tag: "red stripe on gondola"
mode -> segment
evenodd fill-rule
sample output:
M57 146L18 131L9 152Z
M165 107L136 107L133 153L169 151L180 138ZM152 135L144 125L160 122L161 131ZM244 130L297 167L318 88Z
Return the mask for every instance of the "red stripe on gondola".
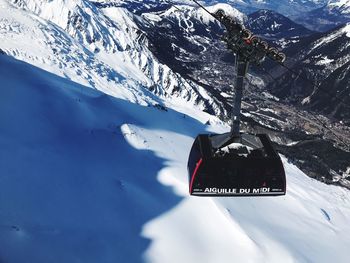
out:
M196 175L198 171L199 167L201 164L203 160L202 161L202 157L197 163L191 179L189 193L190 191L190 195L191 194L194 181Z

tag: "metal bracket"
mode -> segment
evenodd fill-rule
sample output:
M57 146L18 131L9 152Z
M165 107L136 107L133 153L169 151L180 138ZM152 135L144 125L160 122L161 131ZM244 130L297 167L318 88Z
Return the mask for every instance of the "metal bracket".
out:
M236 70L235 93L234 103L232 111L231 136L232 137L239 137L240 135L240 122L241 104L243 95L244 83L248 70L249 66L249 61L244 60L240 58L241 57L237 54L236 56L235 69Z

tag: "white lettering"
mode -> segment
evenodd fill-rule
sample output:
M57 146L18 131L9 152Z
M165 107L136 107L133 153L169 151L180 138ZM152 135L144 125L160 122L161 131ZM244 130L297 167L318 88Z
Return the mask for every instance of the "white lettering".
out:
M205 188L204 193L210 193L227 194L233 194L237 193L237 189L231 188Z
M244 193L242 194L246 194L250 193L250 189L240 189L239 192L240 194Z
M269 193L271 189L269 188L264 187L262 188L243 188L239 189L231 188L218 188L214 187L212 188L205 188L204 193L225 194L250 194L250 193L254 194L265 193Z
M261 188L261 192L266 193L266 192L270 192L270 188Z

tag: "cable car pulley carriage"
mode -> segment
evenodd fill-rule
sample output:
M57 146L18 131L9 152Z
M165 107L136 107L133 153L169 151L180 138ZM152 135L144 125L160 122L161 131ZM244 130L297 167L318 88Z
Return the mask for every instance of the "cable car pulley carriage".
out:
M188 162L189 184L189 191L191 195L202 196L271 196L284 195L286 191L286 181L284 168L281 159L273 147L267 134L246 134L240 132L240 122L241 102L243 94L244 81L250 64L260 64L266 56L280 63L285 62L286 56L273 47L269 47L267 42L254 35L231 17L225 15L224 10L218 10L213 14L195 1L199 5L218 20L225 26L227 33L224 39L228 48L236 54L236 64L235 97L232 112L232 118L231 131L224 134L201 134L197 136L191 149Z

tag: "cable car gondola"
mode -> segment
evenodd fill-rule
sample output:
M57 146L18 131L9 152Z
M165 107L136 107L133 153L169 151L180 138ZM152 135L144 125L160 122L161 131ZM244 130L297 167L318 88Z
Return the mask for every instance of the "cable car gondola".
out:
M270 139L266 134L241 134L239 140L234 140L227 145L216 146L218 142L230 139L230 133L221 135L212 135L204 134L198 135L193 144L188 162L189 181L190 183L189 190L191 195L204 196L257 196L261 195L268 196L284 195L286 191L286 184L284 168L280 158L272 146Z
M268 56L279 63L283 63L286 58L284 54L273 48L269 48L266 42L252 35L250 31L246 30L233 19L226 16L223 10L218 10L213 16L221 22L227 29L227 37L224 38L227 43L227 47L236 54L236 75L235 96L232 113L231 131L224 134L201 134L197 136L191 149L188 162L189 184L189 194L199 196L277 196L286 194L286 181L284 168L281 160L273 146L267 134L246 134L240 132L240 122L241 104L243 93L244 82L250 63L258 65Z

